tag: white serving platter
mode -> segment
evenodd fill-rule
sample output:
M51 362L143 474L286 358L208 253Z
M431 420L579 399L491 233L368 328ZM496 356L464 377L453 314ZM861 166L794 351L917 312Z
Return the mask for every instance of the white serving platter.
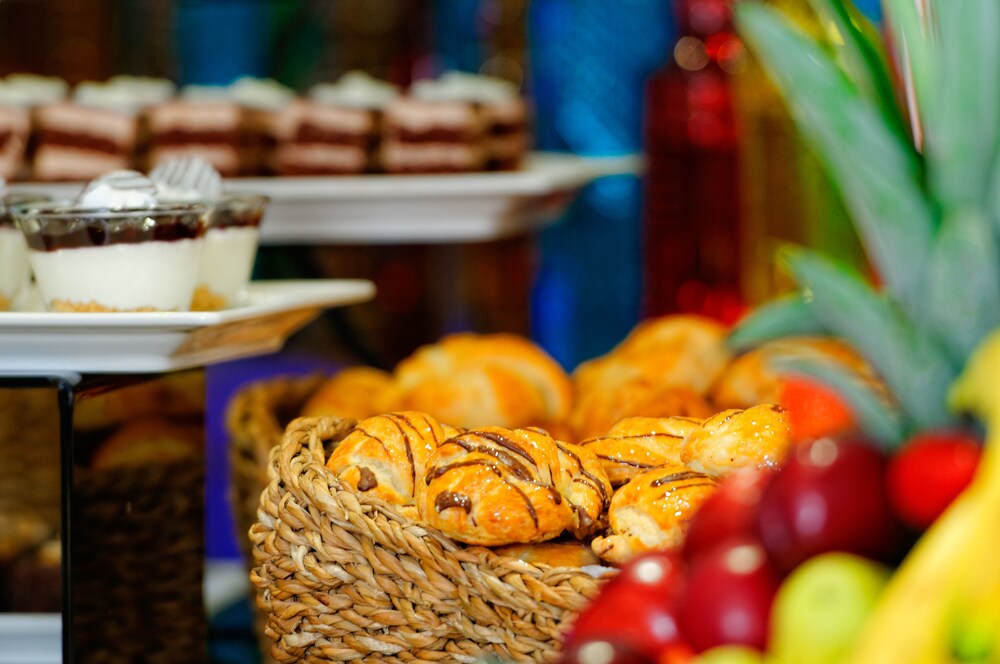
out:
M535 231L558 219L582 187L603 176L640 173L642 166L639 156L587 157L566 153L538 152L529 155L522 170L460 174L234 178L225 180L226 191L262 193L272 200L261 227L261 243L267 245L310 244L374 244L480 242ZM13 190L46 193L60 199L77 196L83 184L18 183L11 186Z
M278 351L291 335L313 320L325 309L364 302L374 298L375 288L371 281L356 279L253 281L240 306L213 312L70 313L35 311L0 312L0 374L31 375L42 373L158 373L200 366Z

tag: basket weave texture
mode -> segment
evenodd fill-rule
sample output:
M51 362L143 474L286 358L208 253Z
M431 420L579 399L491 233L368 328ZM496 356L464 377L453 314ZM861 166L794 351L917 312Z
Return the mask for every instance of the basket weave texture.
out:
M343 489L325 465L326 456L354 425L352 420L324 417L295 419L288 425L280 445L272 449L268 470L271 479L261 496L257 520L250 531L254 560L251 579L257 590L258 606L268 615L264 633L272 641L271 656L278 662L323 662L357 660L393 662L472 662L490 652L511 661L544 662L556 659L564 622L598 592L601 582L580 569L537 566L493 553L489 548L462 546L434 529L407 520L394 507L374 498Z

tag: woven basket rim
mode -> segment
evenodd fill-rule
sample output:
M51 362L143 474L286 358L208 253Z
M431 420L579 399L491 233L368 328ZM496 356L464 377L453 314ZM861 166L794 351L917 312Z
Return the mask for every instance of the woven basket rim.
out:
M559 567L531 563L499 554L486 547L461 545L428 525L410 521L398 509L373 496L343 488L332 471L326 467L327 446L334 445L354 426L355 421L334 417L300 417L289 423L280 445L271 449L268 471L270 481L262 495L257 521L251 529L255 560L251 577L258 592L258 605L270 615L266 633L280 642L278 649L307 639L281 636L287 613L302 612L292 629L307 631L329 617L318 602L331 600L320 582L315 590L305 587L325 575L357 576L351 582L380 586L380 574L432 582L445 589L444 594L423 593L413 611L435 611L446 618L439 626L442 639L470 641L523 661L554 658L566 618L596 594L602 581L581 568ZM292 646L279 661L289 661L288 653L302 648ZM408 627L418 633L425 625L409 623ZM380 639L384 625L368 634ZM327 622L343 624L336 616Z

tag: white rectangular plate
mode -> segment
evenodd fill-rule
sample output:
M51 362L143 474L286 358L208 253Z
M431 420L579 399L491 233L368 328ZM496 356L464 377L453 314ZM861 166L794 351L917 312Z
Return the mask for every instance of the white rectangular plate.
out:
M225 181L225 191L263 193L272 199L261 226L261 244L353 244L442 243L487 241L540 229L558 218L583 186L602 176L641 172L641 159L635 155L596 158L556 152L537 152L529 155L523 168L515 171L450 174L232 178ZM78 194L83 184L14 183L12 190L42 192L57 198L72 198Z
M10 374L67 373L155 373L206 365L279 350L290 335L316 318L323 309L369 301L375 294L374 284L366 280L318 280L253 281L243 305L215 312L67 313L22 311L0 313L0 373Z

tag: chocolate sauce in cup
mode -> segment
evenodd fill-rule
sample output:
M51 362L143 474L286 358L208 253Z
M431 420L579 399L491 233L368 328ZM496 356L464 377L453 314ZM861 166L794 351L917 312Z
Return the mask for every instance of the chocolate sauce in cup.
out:
M155 204L146 207L117 209L46 203L22 205L12 208L12 215L29 248L29 261L45 306L52 311L102 312L121 311L185 311L189 309L197 278L211 207L203 203Z

